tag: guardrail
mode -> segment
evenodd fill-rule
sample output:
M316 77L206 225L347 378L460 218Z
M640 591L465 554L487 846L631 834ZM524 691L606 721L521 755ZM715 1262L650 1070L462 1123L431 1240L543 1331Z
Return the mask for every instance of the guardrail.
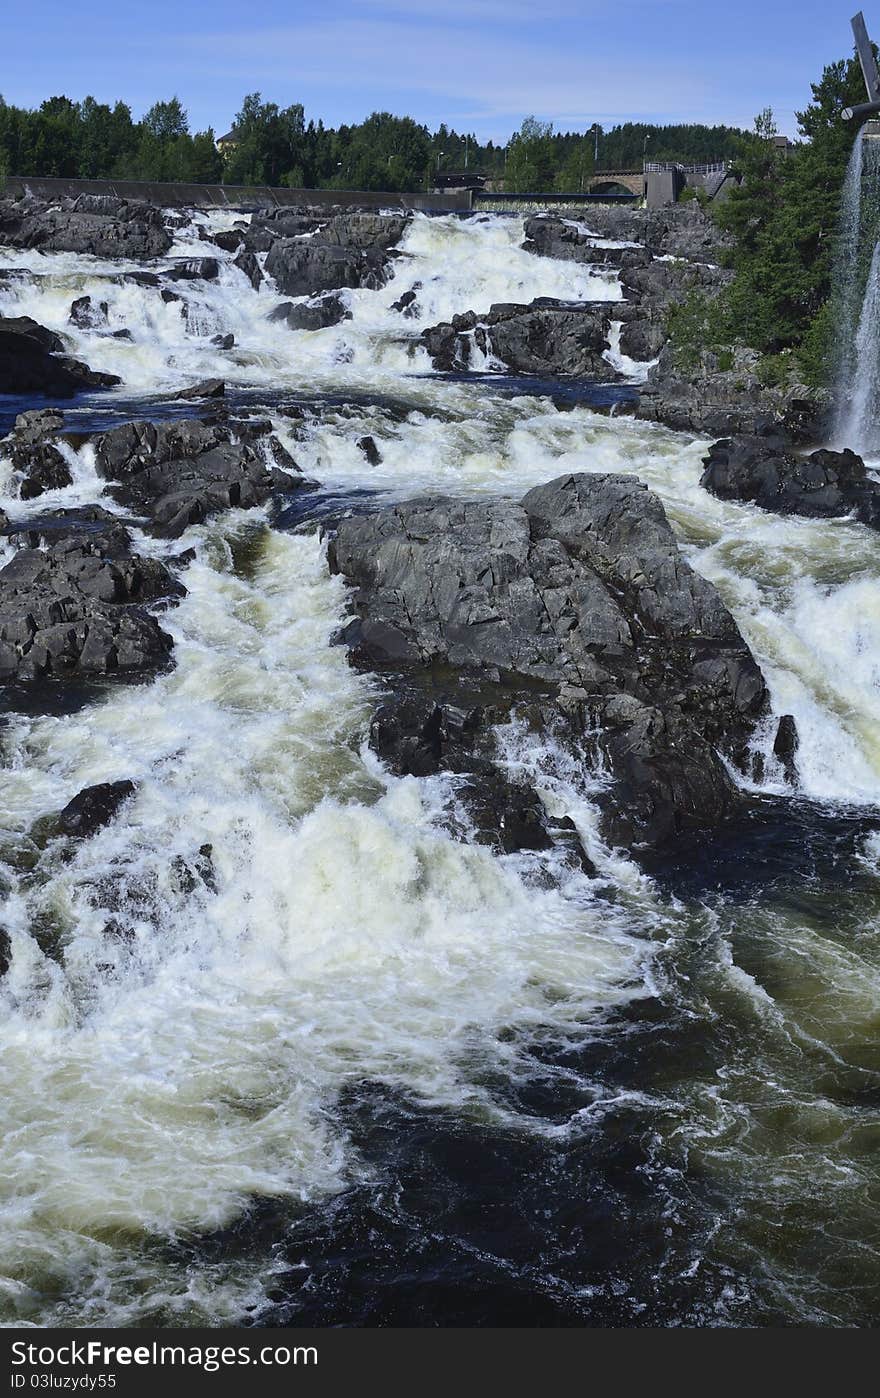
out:
M684 174L707 174L723 173L730 169L734 162L728 160L689 165L677 162L646 162L644 166L645 173L657 173L676 170Z

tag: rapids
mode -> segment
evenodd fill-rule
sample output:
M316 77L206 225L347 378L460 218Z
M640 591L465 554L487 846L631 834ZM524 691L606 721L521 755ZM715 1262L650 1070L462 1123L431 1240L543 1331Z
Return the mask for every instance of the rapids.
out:
M162 620L175 639L175 669L148 685L110 689L62 716L10 710L0 733L0 890L13 961L0 986L0 1316L6 1324L502 1323L531 1316L558 1324L873 1324L880 1313L877 1146L880 1135L880 539L858 523L778 517L718 500L699 487L704 443L614 413L604 396L495 375L437 377L415 337L423 326L501 301L620 299L615 273L523 253L521 220L500 216L414 218L384 290L345 292L353 318L321 332L296 332L265 317L282 299L268 282L257 291L204 234L232 226L234 214L199 214L180 230L170 256L219 256L217 281L177 283L180 303L121 275L138 268L67 255L0 251L0 267L30 274L0 281L0 308L70 335L77 358L123 377L122 388L65 407L69 424L85 426L194 409L162 400L208 375L223 377L233 400L261 406L324 500L393 499L425 492L514 495L566 471L633 471L658 492L693 566L717 584L770 682L775 714L794 713L801 739L793 793L767 746L760 821L712 849L693 847L677 868L643 868L602 842L592 799L604 778L510 723L497 734L502 762L529 775L550 812L574 820L596 874L576 873L553 853L498 856L471 842L452 778L392 778L365 742L379 681L353 671L334 641L347 601L313 526L234 511L188 531L187 597ZM88 784L128 778L139 788L114 821L74 851L35 845L27 832ZM20 502L10 462L0 462L0 504L14 520L105 498L88 445L72 451L73 486ZM85 294L108 305L109 330L130 329L132 343L67 325L70 302ZM607 357L636 383L646 369L620 356L618 324ZM418 282L418 318L405 321L390 305ZM214 874L210 886L185 877L209 844ZM382 459L371 467L357 440L373 435Z

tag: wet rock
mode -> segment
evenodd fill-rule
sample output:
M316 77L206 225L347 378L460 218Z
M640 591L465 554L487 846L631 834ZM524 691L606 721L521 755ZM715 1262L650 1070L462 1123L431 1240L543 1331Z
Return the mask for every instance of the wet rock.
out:
M108 325L108 314L109 306L105 300L95 305L90 295L85 295L74 300L71 305L69 316L69 323L80 329L106 329Z
M20 525L7 524L6 542L16 548L33 549L50 549L61 541L73 540L110 559L120 559L130 553L132 540L128 529L120 518L99 506L89 505L67 509L55 510L44 515L29 518ZM164 595L161 590L156 595Z
M283 321L291 330L307 330L312 331L330 327L351 318L352 313L343 297L336 293L329 293L309 302L285 302L272 310L266 318L271 322Z
M57 817L57 833L72 838L86 838L105 826L115 817L123 803L133 795L137 789L135 783L128 779L115 782L99 784L85 788L64 807Z
M503 362L512 372L554 376L571 375L611 381L620 377L604 357L612 315L606 304L555 302L547 297L528 305L496 304L483 316L468 312L424 331L421 337L435 368L445 372L473 367L474 349Z
M9 969L12 958L12 944L10 936L6 929L0 927L0 977L5 976Z
M21 499L34 499L46 491L63 488L72 484L72 479L69 464L55 442L63 428L63 414L57 409L27 411L17 417L12 433L0 442L0 452L11 459L13 467L23 475L18 489Z
M192 894L200 885L215 893L217 886L213 858L213 846L208 843L200 846L196 856L188 861L179 855L172 861L171 870L172 880L178 892L186 896Z
M840 517L849 514L873 528L880 528L880 485L868 474L861 458L849 450L838 452L823 449L800 457L789 450L784 437L772 435L726 439L713 443L704 462L706 467L701 482L705 489L722 499L749 502L774 512L820 518Z
M224 508L260 505L276 493L312 487L263 419L179 419L163 423L129 423L99 435L94 440L97 473L114 483L114 495L126 505L148 516L157 532L172 538Z
M386 259L379 250L311 240L283 240L273 243L266 257L265 270L275 281L282 294L295 297L316 295L321 292L344 288L381 288L388 279Z
M237 251L244 242L245 232L243 229L233 229L219 232L213 236L213 241L221 250L232 253Z
M97 547L70 537L47 549L21 550L0 572L0 678L24 681L80 675L122 675L155 670L167 662L173 642L140 603L162 596L181 595L181 584L156 561L133 555L110 559Z
M799 746L799 738L795 718L791 715L782 715L779 720L773 746L773 753L782 766L785 777L791 786L797 785L798 777L797 772L796 759Z
M225 351L231 349L235 344L235 336L231 333L226 334L219 334L211 338L211 344Z
M357 439L357 446L361 450L367 461L372 467L381 464L383 458L374 438L371 434Z
M581 750L608 763L617 781L606 809L606 831L627 843L663 841L682 829L727 818L741 799L718 752L742 762L744 749L769 701L762 674L716 590L685 563L659 501L633 476L564 476L525 495L523 502L467 502L433 496L340 523L329 550L330 564L354 585L354 618L344 633L356 662L376 669L425 674L439 666L511 686L507 702L521 701L524 683L552 700L552 711ZM430 724L415 746L430 751Z
M264 278L258 259L252 251L242 249L234 260L234 264L249 280L254 290L258 290Z
M167 280L176 281L215 280L219 275L219 263L217 259L212 257L202 257L183 260L161 274Z
M112 386L122 382L118 376L94 371L84 364L63 354L64 345L60 337L28 317L10 318L0 317L0 379L6 392L19 393L38 393L56 397L70 397L81 391Z
M391 308L409 318L414 317L417 313L417 292L421 287L421 283L415 283L413 288L405 292L395 301L391 304Z
M0 245L24 248L38 248L44 251L63 251L104 258L126 258L141 260L162 256L171 245L171 238L164 225L162 211L149 205L104 196L82 195L76 198L47 201L36 199L0 200Z
M190 401L221 398L225 396L226 386L223 380L217 378L204 380L189 388L178 392L172 396L174 400Z

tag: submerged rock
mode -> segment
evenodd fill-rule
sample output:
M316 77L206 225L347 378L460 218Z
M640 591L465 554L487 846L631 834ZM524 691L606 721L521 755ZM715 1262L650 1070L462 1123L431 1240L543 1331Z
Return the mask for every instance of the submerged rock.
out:
M712 824L737 808L739 797L717 750L738 761L768 703L763 675L713 586L691 570L681 555L660 503L634 476L568 475L530 492L521 502L465 502L433 496L340 523L330 547L331 566L353 583L355 617L344 634L356 660L373 668L428 673L439 667L507 689L507 707L525 703L529 691L553 702L539 720L546 727L550 713L581 749L607 761L617 782L606 809L606 828L615 839L658 841L689 825Z
M798 456L787 450L785 440L779 437L746 437L715 441L704 460L705 470L700 482L704 488L721 499L749 502L774 512L821 518L851 515L874 528L880 528L880 484L867 474L863 460L851 451L818 450L806 456Z

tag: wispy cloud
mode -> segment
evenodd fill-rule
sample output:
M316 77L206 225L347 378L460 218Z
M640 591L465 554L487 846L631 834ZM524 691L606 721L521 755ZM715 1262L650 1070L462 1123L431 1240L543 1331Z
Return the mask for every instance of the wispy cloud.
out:
M312 22L259 31L249 30L197 37L190 62L223 78L246 73L252 87L274 88L283 81L292 98L308 90L343 91L351 95L363 93L376 105L377 94L388 93L382 105L398 105L407 97L429 98L438 111L447 103L451 113L482 121L503 118L509 123L531 112L573 126L588 125L594 120L667 113L671 120L689 104L705 102L707 85L691 63L657 65L649 53L624 56L624 70L580 48L563 52L549 34L539 38L501 31L474 36L466 27L448 23L415 29L392 22L352 18L344 22Z

